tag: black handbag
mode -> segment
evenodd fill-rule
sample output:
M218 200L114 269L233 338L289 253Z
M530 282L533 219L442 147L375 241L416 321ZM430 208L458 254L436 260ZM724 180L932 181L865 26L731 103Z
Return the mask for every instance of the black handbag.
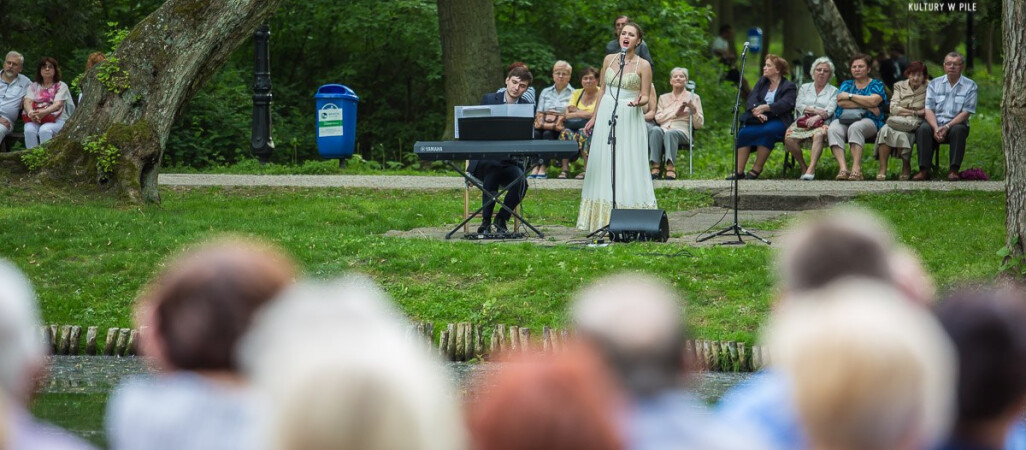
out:
M574 118L565 120L565 129L578 130L584 127L587 123L589 119L583 118Z

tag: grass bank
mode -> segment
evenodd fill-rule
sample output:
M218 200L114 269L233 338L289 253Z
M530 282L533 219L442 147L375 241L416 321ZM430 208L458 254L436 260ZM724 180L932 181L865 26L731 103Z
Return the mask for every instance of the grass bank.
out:
M527 325L535 328L564 325L566 303L577 288L611 271L633 270L654 273L670 282L690 300L688 314L698 337L752 342L771 305L773 279L772 251L764 246L700 248L661 244L634 244L597 248L564 245L544 246L522 243L492 245L385 237L385 231L455 224L462 209L462 191L448 190L415 192L345 189L192 188L163 190L164 206L129 207L105 198L16 186L0 187L0 254L24 268L38 288L46 322L107 326L129 326L133 297L167 257L188 244L222 233L256 236L275 242L295 256L309 277L327 278L351 271L365 272L381 282L409 316L438 323L465 321ZM919 251L941 286L993 277L999 260L993 255L1003 244L1003 193L924 193L862 197L857 201L876 210L896 224L899 239ZM530 214L541 224L573 224L580 195L574 191L533 191ZM706 194L665 189L656 192L661 206L673 212L709 204Z

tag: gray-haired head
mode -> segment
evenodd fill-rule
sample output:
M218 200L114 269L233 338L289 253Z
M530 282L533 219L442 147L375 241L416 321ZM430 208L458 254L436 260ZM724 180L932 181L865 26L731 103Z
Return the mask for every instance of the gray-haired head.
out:
M14 50L10 51L6 54L6 58L14 57L19 59L19 65L20 63L23 67L24 65L24 56L20 53Z
M42 363L46 350L40 338L40 318L36 297L30 282L20 270L6 260L0 259L0 343L0 386L6 393L8 397L16 400L26 398L31 388L31 377L36 367Z
M677 72L682 72L689 80L690 78L689 72L687 68L679 67L674 67L670 72L671 79L673 75Z
M669 285L652 277L638 274L620 274L597 280L578 294L571 308L572 319L576 328L586 340L597 346L609 365L626 389L637 395L648 395L678 385L685 368L683 353L685 329L683 319L683 302Z
M965 61L965 60L964 56L960 53L956 51L952 51L945 55L945 59L948 58L958 58L960 62L960 64L964 65Z
M835 67L833 63L829 57L825 56L822 56L813 61L810 67L809 72L809 77L814 77L814 73L817 67L822 64L826 64L829 68L830 72L830 77L834 77L833 76L835 72Z
M467 444L456 396L450 390L445 368L428 353L427 346L421 339L406 336L409 326L379 287L366 277L349 277L332 283L301 282L286 291L257 317L241 347L242 366L252 377L255 389L267 397L272 415L268 438L277 448L300 449L336 448L437 450L462 449Z

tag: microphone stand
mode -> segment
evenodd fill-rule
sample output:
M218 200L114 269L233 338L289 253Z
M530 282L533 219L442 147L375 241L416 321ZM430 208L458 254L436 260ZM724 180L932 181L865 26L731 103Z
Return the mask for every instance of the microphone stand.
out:
M688 134L689 142L689 176L693 176L693 142L694 138L693 117L693 111L689 111L689 136ZM690 101L694 103L696 85L694 81L689 80L685 87L689 89L691 96Z
M740 104L740 95L747 52L750 44L746 42L741 57L740 76L738 82L736 97L733 112L733 117L731 129L731 133L733 136L733 166L731 170L734 174L731 186L733 201L733 224L726 228L715 233L699 238L696 242L702 242L717 236L733 234L737 237L737 241L730 241L721 243L725 245L735 245L744 244L742 238L742 234L752 237L768 245L771 244L769 240L760 237L740 226L738 215L739 189L738 185L739 177L736 171L739 159L738 148L738 139L739 123L738 116Z
M609 122L610 128L610 132L607 141L610 144L611 168L612 208L610 212L610 218L613 210L617 210L616 195L616 128L618 116L617 111L620 93L622 86L622 78L625 65L626 51L620 53L620 58L618 71L614 78L618 78L616 89L614 96L614 105ZM601 239L608 236L612 236L608 223L604 226L596 230L587 236L587 238L596 238Z

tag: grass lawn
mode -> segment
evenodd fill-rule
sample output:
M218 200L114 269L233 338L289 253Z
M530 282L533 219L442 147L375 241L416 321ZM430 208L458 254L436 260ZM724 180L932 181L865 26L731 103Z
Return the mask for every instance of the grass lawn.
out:
M385 231L455 224L462 209L463 191L380 191L360 189L191 188L163 190L163 206L130 207L90 194L44 191L24 185L0 186L0 254L23 268L37 285L47 323L110 326L129 326L133 298L165 258L190 243L223 233L258 236L280 245L293 254L309 277L327 278L351 271L365 272L381 282L410 317L437 323L464 321L486 324L528 325L537 331L542 325L559 326L565 324L565 307L573 292L586 283L611 271L642 270L665 278L690 299L688 314L698 338L753 341L773 298L772 250L764 246L699 248L662 244L630 244L599 248L564 245L540 246L527 243L490 244L383 237ZM999 262L994 253L1004 244L1004 198L1002 193L924 193L862 197L857 202L875 209L897 225L899 239L919 251L941 286L994 277ZM577 216L578 191L533 191L528 213L542 224L572 224ZM661 207L673 211L708 205L708 195L681 190L661 189L656 192Z

